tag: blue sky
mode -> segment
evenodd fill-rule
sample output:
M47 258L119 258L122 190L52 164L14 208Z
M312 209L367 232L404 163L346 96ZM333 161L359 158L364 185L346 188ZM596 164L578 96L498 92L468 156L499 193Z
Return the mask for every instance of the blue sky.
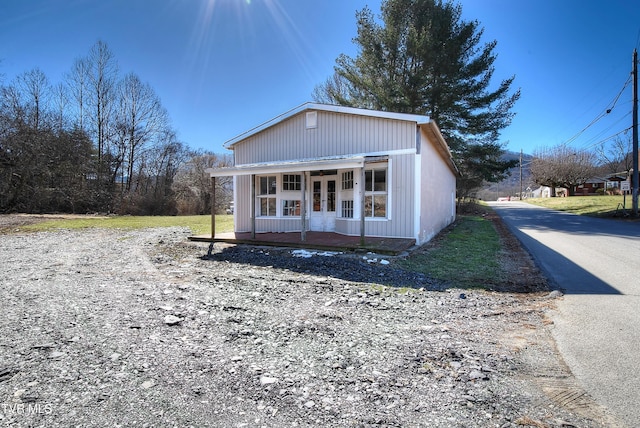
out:
M332 74L335 60L342 52L354 56L357 52L352 40L356 33L355 12L367 6L377 15L381 1L377 0L4 0L0 2L0 72L7 84L18 74L39 67L54 85L62 80L76 58L86 55L97 39L106 42L116 57L122 74L133 72L153 87L169 113L180 140L191 146L225 154L222 144L239 134L311 99L313 88ZM631 84L626 87L612 111L573 140L574 136L605 111L620 92L630 76L633 49L640 43L640 7L635 0L461 0L464 18L479 20L486 40L498 40L495 83L514 74L522 95L514 110L518 113L511 126L503 131L501 139L509 150L530 152L569 141L578 149L586 149L631 125Z

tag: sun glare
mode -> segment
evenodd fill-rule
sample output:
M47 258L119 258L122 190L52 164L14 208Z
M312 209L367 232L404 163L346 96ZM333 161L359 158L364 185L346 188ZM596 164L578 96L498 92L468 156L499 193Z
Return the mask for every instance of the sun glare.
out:
M314 75L307 56L314 50L308 48L305 37L279 0L201 0L196 22L192 30L190 41L186 54L186 62L190 69L190 74L200 80L211 78L211 74L215 72L216 67L229 66L229 62L221 64L222 54L233 53L235 59L253 58L256 50L264 50L274 45L279 45L282 51L291 53L291 58L295 58L308 76Z

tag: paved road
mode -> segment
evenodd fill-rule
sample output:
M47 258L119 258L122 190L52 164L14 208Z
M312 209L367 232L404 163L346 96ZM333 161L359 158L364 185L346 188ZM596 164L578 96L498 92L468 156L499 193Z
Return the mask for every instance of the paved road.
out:
M547 276L565 295L558 303L558 311L552 315L555 324L554 335L560 352L581 385L596 401L604 406L619 420L630 428L640 426L640 223L583 217L554 211L519 202L495 202L490 204L528 249Z

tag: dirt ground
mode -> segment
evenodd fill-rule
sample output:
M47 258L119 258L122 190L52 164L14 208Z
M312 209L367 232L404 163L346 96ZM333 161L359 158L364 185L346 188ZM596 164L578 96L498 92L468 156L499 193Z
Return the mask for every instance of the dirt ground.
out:
M257 248L217 244L209 257L206 244L187 242L187 229L167 228L132 231L88 230L21 233L20 226L43 217L0 216L0 374L0 425L15 427L123 426L264 427L300 426L559 427L613 427L605 413L576 384L554 348L548 314L558 296L546 290L546 283L531 260L496 217L490 217L502 237L505 250L501 262L515 273L507 291L460 290L396 267L393 258L377 257L375 264L359 255L298 253L282 248Z

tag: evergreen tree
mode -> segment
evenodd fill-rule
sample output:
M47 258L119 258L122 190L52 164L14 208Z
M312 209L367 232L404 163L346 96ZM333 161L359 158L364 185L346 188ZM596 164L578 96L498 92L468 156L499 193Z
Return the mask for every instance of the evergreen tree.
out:
M496 41L481 44L483 30L477 21L463 21L461 6L450 2L439 0L385 0L382 5L381 24L367 7L356 13L358 32L354 42L359 46L359 54L355 59L343 54L336 59L335 74L314 90L316 101L371 109L427 115L438 124L449 145L462 174L458 187L459 198L468 196L482 184L483 180L496 181L502 180L513 162L500 160L504 148L498 141L500 131L509 125L514 114L512 109L520 94L519 90L511 91L514 77L501 81L497 88L492 89Z

